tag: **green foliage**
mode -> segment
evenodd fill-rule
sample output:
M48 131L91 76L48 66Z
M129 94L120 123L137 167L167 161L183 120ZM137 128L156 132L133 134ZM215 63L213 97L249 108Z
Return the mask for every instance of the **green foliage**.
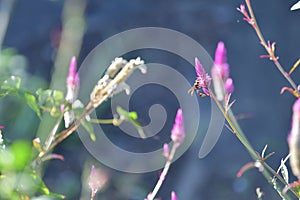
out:
M25 199L31 199L35 196L41 199L64 199L63 195L52 193L47 187L39 175L30 166L33 158L32 143L24 140L17 140L8 145L3 140L1 134L0 159L0 199L10 199L14 200ZM0 81L0 98L11 96L17 97L21 101L26 104L41 118L41 110L49 111L52 116L57 116L58 113L61 114L60 105L65 103L64 95L61 91L53 90L44 90L40 89L34 94L26 90L21 87L21 77L12 76ZM35 142L33 146L38 146ZM1 53L0 57L3 56Z
M22 171L24 172L12 173L7 173L1 176L0 181L0 198L3 199L31 199L31 197L38 196L47 197L47 199L62 199L66 198L62 195L51 192L40 177L33 171Z
M36 93L38 96L38 103L39 107L45 111L49 112L53 117L58 117L61 113L60 106L66 103L63 92L56 90L52 90L48 89L46 90L39 89Z
M17 96L20 100L27 104L40 118L41 114L41 113L35 97L34 95L27 91L23 89L21 89L21 78L13 76L12 76L7 79L3 81L0 85L0 98L3 97L7 97L5 96L12 95Z
M90 122L85 118L81 121L81 124L86 130L89 134L90 137L92 141L96 141L96 137L94 131L93 124ZM85 111L84 110L83 106L76 106L78 107L74 107L73 110L76 119L80 118L81 114Z
M12 145L0 151L0 170L3 171L20 171L24 170L24 169L31 158L31 145L29 142L20 140L21 141L16 141L12 143Z
M120 115L120 119L122 119L129 122L129 123L133 124L136 129L137 129L139 134L141 138L146 138L146 136L139 122L137 121L138 117L138 116L136 112L128 112L122 108L118 106L117 109L118 114Z
M32 147L30 142L26 141L19 140L14 142L9 146L3 149L0 149L0 199L28 199L31 197L38 195L45 195L54 199L61 199L65 196L50 192L50 191L40 177L35 171L31 169L30 165L29 165L32 158Z

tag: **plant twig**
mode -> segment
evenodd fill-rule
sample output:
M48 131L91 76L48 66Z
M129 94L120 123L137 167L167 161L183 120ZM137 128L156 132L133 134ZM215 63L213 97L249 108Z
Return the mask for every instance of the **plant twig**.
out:
M148 195L147 200L153 200L157 194L163 183L165 179L169 169L171 165L171 163L174 157L176 150L178 146L175 144L173 144L172 148L169 155L167 159L164 167L162 172L159 177L159 179L156 184L152 192Z
M297 93L299 96L300 94L300 93L297 88L298 87L286 71L285 73L285 71L275 55L275 51L270 48L270 45L268 45L257 23L253 10L251 5L250 0L245 0L251 19L251 24L255 31L259 39L261 44L265 49L269 55L270 60L272 60L277 68L288 82L289 82L292 87Z

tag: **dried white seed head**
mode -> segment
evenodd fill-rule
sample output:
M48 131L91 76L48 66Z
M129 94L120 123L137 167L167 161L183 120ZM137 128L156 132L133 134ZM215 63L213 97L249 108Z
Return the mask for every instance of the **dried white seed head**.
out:
M99 80L97 84L94 88L90 96L92 102L94 107L97 107L105 100L120 92L125 91L127 95L128 94L130 93L130 87L125 82L128 77L132 74L135 69L140 69L142 73L146 73L146 64L145 66L143 59L142 61L140 57L135 58L137 59L133 59L128 62L122 58L116 58L108 68L104 76Z
M117 57L113 62L112 60L112 63L108 68L106 72L106 75L108 75L110 79L113 79L120 70L126 65L127 61L121 57Z

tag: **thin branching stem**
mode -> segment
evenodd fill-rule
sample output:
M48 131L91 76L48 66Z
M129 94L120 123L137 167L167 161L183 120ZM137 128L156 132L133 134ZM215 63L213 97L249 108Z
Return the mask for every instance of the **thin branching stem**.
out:
M48 153L52 150L61 142L73 133L80 125L82 120L85 119L86 116L91 113L94 109L91 102L85 107L85 108L84 112L81 115L68 129L62 131L56 135L56 139L54 140L52 140L52 142L47 149L44 150L38 154L38 156L35 161L39 160Z
M261 44L265 49L268 53L270 57L270 60L272 60L277 68L288 82L289 82L292 87L297 94L300 95L300 93L297 88L297 86L295 83L286 71L285 71L275 55L275 52L271 49L269 47L259 27L257 22L251 5L250 0L245 0L247 7L248 8L252 23L253 23L252 26L254 29L259 39Z
M168 172L171 165L171 163L174 157L176 150L178 146L178 144L174 143L171 150L169 155L167 159L163 170L159 177L159 179L156 184L152 192L148 195L147 200L153 200L157 194L163 183L166 177Z
M55 135L59 127L59 125L63 117L63 112L58 118L54 126L47 139L45 142L44 149L45 150L47 151L55 138Z
M268 170L263 170L262 173L268 182L274 186L273 177L274 176L278 178L285 186L289 184L280 176L264 161L258 156L256 152L248 141L238 123L236 120L234 115L231 109L230 109L226 112L222 105L217 99L212 92L213 91L210 91L210 95L211 97L215 102L223 114L226 120L231 128L238 139L245 147L249 153L252 158L256 161L258 161ZM283 188L277 185L277 188L275 188L278 193L282 198L283 196L285 200L289 200L291 199L288 195L283 193ZM292 189L292 191L298 198L300 196L295 193Z

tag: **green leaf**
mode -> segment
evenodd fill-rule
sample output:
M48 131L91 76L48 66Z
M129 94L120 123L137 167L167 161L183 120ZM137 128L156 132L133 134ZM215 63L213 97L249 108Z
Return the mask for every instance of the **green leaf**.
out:
M34 112L39 116L37 117L41 117L41 112L39 107L35 96L29 92L24 91L20 90L19 91L19 96Z
M93 124L86 120L86 118L81 121L81 124L88 132L92 141L96 141L96 138L93 127ZM73 108L74 114L75 114L75 118L79 118L84 111L84 108L82 107L75 107L77 108Z
M8 146L0 151L0 171L21 171L26 167L29 162L31 158L31 153L32 148L30 142L26 141L20 140L14 142L9 146Z
M282 164L281 173L284 179L288 184L289 181L289 176L288 169L284 163Z
M136 112L129 112L128 115L129 113L129 118L133 120L137 120L138 118L138 116Z
M41 114L40 109L37 103L35 96L29 92L25 90L20 88L21 84L21 78L13 76L11 76L11 77L5 80L1 85L0 98L9 95L15 95L18 97L25 103L40 117L41 117Z
M15 91L20 88L21 83L21 79L20 77L12 76L11 76L2 83L1 88L2 90L6 90L11 91L11 90Z
M39 104L45 105L43 104L49 104L53 106L56 105L56 106L60 106L63 101L64 103L64 95L62 91L56 90L49 90L51 89L46 90L39 89L36 93L38 96L38 100Z
M137 130L141 138L145 139L146 137L146 136L139 122L137 121L138 117L137 113L135 112L128 112L119 106L116 109L118 113L119 114L121 119L123 119L128 122L135 126L135 127Z
M60 115L61 113L60 107L61 105L66 103L63 92L56 90L49 90L51 89L46 90L39 89L36 93L38 96L38 105L44 110L50 113L52 115L50 116L56 117Z
M279 168L277 172L278 175L280 169L280 171L283 177L287 184L288 182L289 184L289 176L288 169L285 164L289 158L290 156L290 154L288 155L283 159L281 159L281 163Z
M36 190L37 193L46 197L51 197L57 199L65 199L65 196L63 195L51 192L44 182L43 181L37 174L33 172L31 175L31 176L35 182L35 186L37 187Z
M16 94L19 88L20 88L21 80L19 77L12 76L10 77L9 78L4 80L1 84L0 91L0 98L3 97L8 96L6 95Z
M13 143L12 144L10 148L11 153L14 158L13 164L13 168L16 170L23 170L30 160L31 156L32 150L30 142L21 140Z
M81 121L82 126L87 130L89 134L92 141L96 141L96 137L94 132L93 125L85 119Z

